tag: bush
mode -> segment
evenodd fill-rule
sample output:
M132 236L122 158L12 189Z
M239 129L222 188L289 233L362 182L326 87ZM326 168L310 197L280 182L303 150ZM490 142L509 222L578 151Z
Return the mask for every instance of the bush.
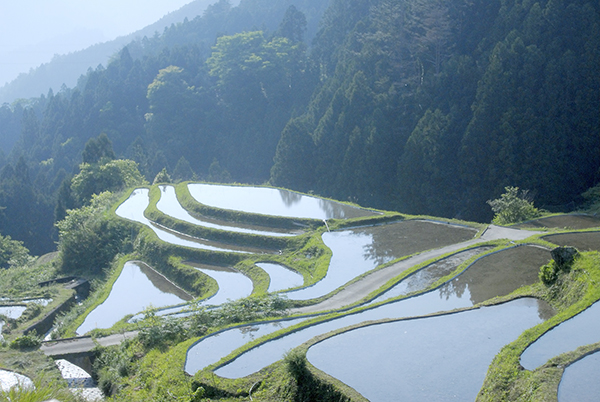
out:
M146 350L157 348L160 350L164 350L169 346L176 344L186 339L187 332L183 325L181 320L170 318L161 318L153 321L158 321L156 324L139 331L138 338L140 342Z
M42 311L42 306L36 303L33 302L28 304L26 309L21 316L20 319L21 322L25 322L34 318L38 316Z
M502 194L500 199L488 200L487 202L491 207L495 215L492 222L501 225L506 225L533 219L541 216L541 213L528 198L528 190L522 190L520 193L518 187L511 187L509 186L505 188L506 193Z
M13 340L10 344L10 349L35 349L41 347L41 341L36 334L32 333L31 335L24 335Z
M558 278L559 269L557 267L556 263L553 261L545 265L540 268L539 278L545 286L549 286L555 283Z

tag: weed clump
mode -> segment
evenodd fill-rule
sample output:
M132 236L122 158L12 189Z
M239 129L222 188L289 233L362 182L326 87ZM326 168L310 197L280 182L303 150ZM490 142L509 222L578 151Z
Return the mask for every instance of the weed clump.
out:
M547 286L553 285L557 280L560 274L564 272L565 273L570 271L578 252L574 247L558 247L553 249L551 253L552 259L549 263L541 267L540 270L539 277L543 284Z
M22 350L35 349L39 348L41 345L41 341L34 332L28 335L24 335L13 340L10 344L10 349L18 349Z

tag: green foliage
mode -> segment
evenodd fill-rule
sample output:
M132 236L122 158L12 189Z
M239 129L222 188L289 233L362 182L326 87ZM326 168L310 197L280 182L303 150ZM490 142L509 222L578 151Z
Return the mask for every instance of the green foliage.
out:
M31 261L31 258L29 254L29 250L23 246L23 242L14 240L12 240L10 236L4 236L0 235L0 268L16 267L25 265Z
M16 299L23 298L46 297L56 291L56 287L40 288L37 283L56 278L56 269L53 263L41 264L33 261L23 266L15 266L5 269L0 269L0 296Z
M169 174L168 173L166 168L163 168L155 177L153 181L153 185L161 183L171 183L171 178Z
M115 159L115 154L112 148L112 144L106 134L102 133L97 139L93 138L89 140L86 144L82 153L82 157L83 163L91 164L100 163L105 163L111 160Z
M208 172L207 180L210 182L221 183L230 183L232 180L231 175L227 169L223 168L215 157L209 167Z
M35 402L55 400L59 400L63 402L74 402L78 400L76 396L69 390L57 381L49 382L45 382L41 380L35 380L32 386L30 386L19 384L7 390L0 388L0 401L15 402Z
M586 202L586 208L589 213L596 214L600 213L600 184L586 190L582 195Z
M162 350L166 350L166 348L187 339L188 332L184 326L183 320L175 319L168 317L163 317L157 316L153 311L146 311L144 319L149 326L140 330L138 338L143 347L147 350L155 348Z
M555 262L551 261L550 263L544 265L540 268L539 277L542 282L547 286L554 284L558 278L559 270Z
M523 370L519 359L525 348L546 332L561 322L570 318L600 299L600 253L596 252L583 253L574 261L570 271L562 273L551 287L540 284L529 289L531 295L548 301L556 310L557 314L543 323L526 331L514 342L505 346L495 358L490 366L482 388L478 396L477 401L490 401L509 400L514 401L555 400L557 387L562 375L562 370L556 370L577 358L577 354L551 359L548 363L533 371Z
M505 187L505 193L501 195L501 198L487 201L495 214L493 222L500 225L506 225L536 218L542 215L541 213L528 198L528 191L524 190L520 192L518 187L509 187Z
M75 272L99 275L109 264L118 253L128 251L127 247L131 247L132 240L131 236L135 235L135 231L131 225L116 217L110 217L105 214L110 208L115 200L114 195L108 192L92 196L90 204L75 210L69 210L65 219L57 223L59 234L60 269L64 272Z
M302 42L307 25L306 16L293 5L290 5L285 14L282 21L274 35L284 37L293 42Z
M41 344L41 339L35 334L31 334L29 335L24 335L17 338L12 341L9 346L13 349L20 349L24 350L33 349L39 348Z
M39 316L43 309L41 305L37 303L29 303L28 302L27 307L23 313L19 318L20 322L25 322L30 320L38 316Z
M109 191L113 192L136 186L141 186L147 184L146 180L142 177L135 162L131 160L112 160L102 164L92 164L84 163L80 165L80 173L74 176L71 182L71 189L74 197L79 203L79 205L83 205L90 201L94 194L99 194L105 191Z
M297 402L318 400L321 401L350 401L347 397L342 394L332 385L323 381L318 377L314 375L308 367L305 350L295 349L286 353L284 357L284 364L287 370L294 381L294 385L293 400Z

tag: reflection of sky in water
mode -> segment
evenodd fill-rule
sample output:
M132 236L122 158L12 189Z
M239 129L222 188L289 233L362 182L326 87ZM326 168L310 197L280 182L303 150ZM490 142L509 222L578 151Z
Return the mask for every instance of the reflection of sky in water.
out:
M240 233L247 233L260 235L281 237L288 236L293 236L293 234L258 230L244 228L233 226L220 225L202 220L200 220L190 215L181 205L178 200L173 186L161 185L159 187L161 191L161 197L157 204L157 209L165 214L173 217L177 219L197 225L210 228Z
M264 262L260 263L256 263L256 265L265 271L270 276L270 282L268 292L275 292L295 287L301 286L303 283L303 276L298 273L279 264Z
M241 355L232 362L216 371L218 375L230 378L239 378L255 372L281 359L286 351L294 348L316 336L341 328L370 320L378 320L388 318L398 318L416 316L463 307L470 307L472 303L467 299L455 297L446 299L439 296L439 292L431 292L420 296L387 304L355 314L349 315L308 327L298 331L288 334L281 338L263 344Z
M600 395L600 381L597 380L600 378L600 352L596 352L568 366L565 370L558 388L558 402L564 402L575 401L580 402L593 401L597 401Z
M392 260L394 256L381 256L377 254L378 249L372 246L373 242L373 238L372 234L351 230L339 232L330 232L324 233L322 237L325 245L331 249L333 254L331 260L329 268L325 277L314 285L303 289L286 293L289 298L293 300L306 300L322 296L336 289L355 277L360 275L374 268L380 264Z
M600 302L597 302L588 308L574 317L560 324L547 332L527 348L523 353L521 357L521 364L525 369L532 370L544 364L551 358L576 349L581 346L598 342L600 341Z
M485 377L489 363L504 345L514 340L525 330L541 322L538 312L537 299L520 299L504 304L454 314L374 325L349 331L325 340L311 347L306 356L313 365L352 387L368 399L374 401L423 401L456 400L460 401L475 400Z
M236 349L253 340L276 331L282 328L287 328L307 318L300 318L291 320L282 320L271 323L240 327L229 329L215 334L205 338L197 343L188 350L185 366L186 373L193 374L207 366L215 363Z
M144 224L154 231L160 240L176 245L208 250L230 252L243 252L241 251L222 248L201 243L183 238L172 233L161 229L154 225L144 216L144 212L149 204L148 189L144 188L140 188L133 191L129 198L117 208L116 213L120 217Z
M202 204L223 209L278 216L297 218L327 219L336 218L351 218L375 215L373 212L331 201L308 196L286 190L263 187L253 187L214 185L194 183L188 185L191 196Z
M151 305L154 307L163 307L180 303L185 300L171 293L166 293L156 287L142 271L136 262L127 262L124 266L121 274L114 284L110 294L106 300L89 314L82 325L77 330L77 334L83 334L95 328L109 328L126 315L138 313Z
M466 272L439 288L417 296L382 305L356 314L349 315L303 329L259 346L241 355L234 361L216 371L220 376L236 378L248 375L280 359L287 350L294 348L314 337L321 334L365 321L392 318L415 317L458 308L465 308L472 307L475 302L485 295L489 298L510 293L514 288L505 286L506 277L514 276L514 271L521 270L523 267L511 265L502 270L505 275L493 276L488 281L488 270L493 269L489 265L482 263L472 265ZM540 319L546 319L552 315L552 310L543 302L538 312ZM519 287L519 281L509 281L515 286ZM502 258L501 253L496 253L497 258ZM537 252L537 249L523 250Z
M253 286L251 279L239 272L231 270L214 270L203 268L196 268L216 280L219 287L218 292L212 297L204 301L202 304L209 305L219 305L231 300L235 300L249 296L252 292Z
M454 271L458 266L471 257L493 248L491 247L478 247L457 253L433 263L408 276L391 288L370 302L374 304L393 298L409 294L409 293L422 290L430 286L438 280Z

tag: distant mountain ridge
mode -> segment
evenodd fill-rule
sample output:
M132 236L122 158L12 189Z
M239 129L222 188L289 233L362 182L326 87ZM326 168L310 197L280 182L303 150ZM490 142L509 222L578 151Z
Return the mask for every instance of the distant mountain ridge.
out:
M75 86L80 76L86 73L89 68L95 68L101 64L105 67L112 56L129 43L138 38L151 37L156 33L161 34L165 28L185 20L185 18L192 19L204 12L208 6L218 0L195 0L177 10L167 14L153 24L127 35L118 37L113 40L96 44L75 52L59 55L55 55L51 61L31 70L27 73L21 73L17 78L0 88L0 103L11 103L17 99L37 97L43 94L47 94L50 88L57 92L64 85L70 88Z

